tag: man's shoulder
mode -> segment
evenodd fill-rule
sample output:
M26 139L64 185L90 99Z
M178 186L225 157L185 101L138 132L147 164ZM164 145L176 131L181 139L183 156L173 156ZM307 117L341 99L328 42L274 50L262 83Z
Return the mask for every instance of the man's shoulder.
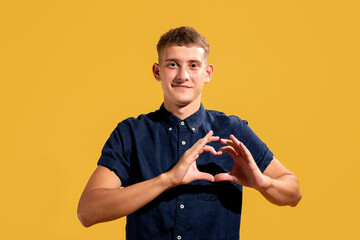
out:
M247 121L242 119L239 117L235 115L227 115L226 113L216 110L211 110L207 109L205 110L207 115L210 119L211 120L217 121L221 121L224 123L239 124L247 124Z
M157 109L156 111L147 113L145 114L141 114L136 117L129 117L124 119L118 123L118 127L130 127L142 125L146 124L149 122L158 122L161 120Z

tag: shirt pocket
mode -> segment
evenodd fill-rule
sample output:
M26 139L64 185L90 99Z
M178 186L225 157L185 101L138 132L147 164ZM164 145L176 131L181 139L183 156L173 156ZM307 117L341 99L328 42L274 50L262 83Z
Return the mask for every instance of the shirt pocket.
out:
M199 193L197 196L199 200L208 201L214 201L218 200L218 196L215 194L211 193L207 193L203 192L205 193Z

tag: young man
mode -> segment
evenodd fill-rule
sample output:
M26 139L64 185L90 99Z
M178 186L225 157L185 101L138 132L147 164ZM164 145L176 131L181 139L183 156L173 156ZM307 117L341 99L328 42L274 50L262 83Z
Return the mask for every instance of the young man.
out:
M159 63L153 65L153 73L156 80L160 81L164 95L164 101L159 110L139 117L126 119L117 126L104 146L98 165L90 179L79 201L78 214L81 223L86 226L127 216L126 237L132 239L239 239L239 233L242 199L242 186L255 188L268 200L274 204L295 206L301 198L301 194L296 176L289 171L276 159L267 147L248 126L247 122L234 116L227 116L221 112L205 110L201 102L201 94L204 83L210 82L213 72L213 66L207 62L209 47L207 40L192 27L182 27L168 31L162 36L157 46Z

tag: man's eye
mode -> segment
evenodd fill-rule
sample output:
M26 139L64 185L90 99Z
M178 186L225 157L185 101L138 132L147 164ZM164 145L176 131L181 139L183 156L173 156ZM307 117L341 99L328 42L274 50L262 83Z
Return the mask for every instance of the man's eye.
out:
M189 66L192 68L197 68L198 66L199 65L194 63Z
M169 63L168 66L172 68L177 67L177 64L175 63Z

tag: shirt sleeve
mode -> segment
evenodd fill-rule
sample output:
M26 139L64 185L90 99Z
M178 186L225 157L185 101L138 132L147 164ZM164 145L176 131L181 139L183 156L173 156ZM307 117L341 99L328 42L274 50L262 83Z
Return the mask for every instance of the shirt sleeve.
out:
M267 146L252 130L248 125L248 122L239 118L235 116L231 116L232 127L234 132L234 136L240 140L248 149L251 153L253 157L261 172L264 172L267 167L273 159L273 153L269 150Z
M98 164L99 165L106 167L114 172L120 179L122 183L122 186L127 186L129 180L130 162L132 143L132 139L128 124L124 121L119 123L106 142L103 148Z

